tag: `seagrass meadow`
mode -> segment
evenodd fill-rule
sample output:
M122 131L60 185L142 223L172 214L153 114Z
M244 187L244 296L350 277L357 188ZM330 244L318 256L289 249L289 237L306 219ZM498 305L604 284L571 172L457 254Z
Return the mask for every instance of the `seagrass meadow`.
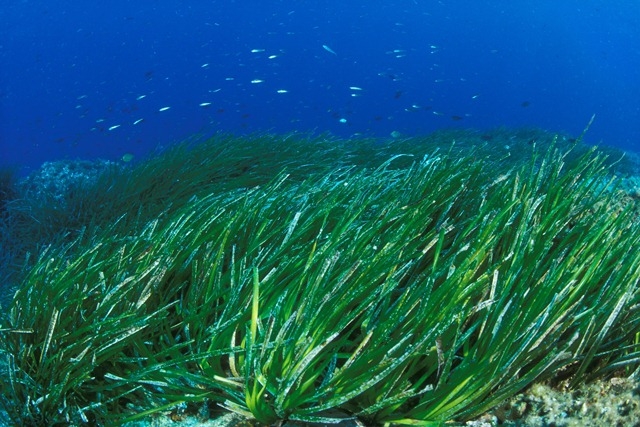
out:
M178 409L212 415L233 412L257 426L291 422L329 424L351 419L363 425L443 425L475 418L535 383L548 379L563 379L573 386L613 375L635 378L640 358L640 238L635 200L619 190L615 173L625 162L574 140L537 131L499 129L487 134L451 130L423 137L388 141L292 135L217 136L203 141L186 142L132 166L106 165L97 178L72 187L62 196L21 197L7 203L3 232L13 259L16 290L0 317L0 404L14 425L118 425Z

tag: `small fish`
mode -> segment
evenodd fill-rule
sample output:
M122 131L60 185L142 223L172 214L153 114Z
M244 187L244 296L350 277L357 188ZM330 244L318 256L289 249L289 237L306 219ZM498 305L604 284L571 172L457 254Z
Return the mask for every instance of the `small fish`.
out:
M337 56L337 53L328 46L323 44L323 46L322 44L323 49L332 54Z
M136 125L140 123L145 119L141 118L133 122L133 125Z
M166 111L170 109L172 107L166 106L168 107L163 107L158 110L160 112Z
M117 124L119 125L115 125L108 128L109 132L110 131L114 130L120 127L122 125Z
M278 91L277 89L277 93L281 94L288 93L288 90L283 89L279 89Z
M121 158L122 161L126 163L130 162L134 159L134 155L130 153L125 153Z
M258 53L263 52L266 50L264 49L253 49L252 48L251 53Z
M209 102L202 102L204 103L200 103L199 106L202 107L206 107L211 105L211 103Z
M260 79L255 79L250 81L252 82L250 83L254 84L258 84L264 82L264 80Z
M145 95L141 95L137 97L136 100L141 100L145 98L147 96Z
M278 56L276 55L271 55L267 58L270 59L274 59Z
M201 68L207 68L209 65L209 63L204 63L206 64L201 65Z
M362 88L354 86L350 86L349 89L351 90L360 91L364 90Z

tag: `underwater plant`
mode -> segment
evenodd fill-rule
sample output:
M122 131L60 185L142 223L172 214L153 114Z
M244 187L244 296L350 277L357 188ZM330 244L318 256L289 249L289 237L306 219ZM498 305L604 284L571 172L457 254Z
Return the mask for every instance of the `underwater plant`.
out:
M123 197L148 197L135 211L114 199L113 220L97 220L75 239L48 248L39 255L0 321L0 355L8 362L0 372L0 403L16 425L47 425L62 423L111 425L132 421L180 404L212 404L267 425L283 421L332 423L355 418L369 425L398 424L434 425L476 417L533 383L561 373L576 382L638 366L640 252L627 250L640 244L638 224L632 204L622 202L602 155L577 143L562 144L550 138L546 147L511 139L508 151L500 152L482 142L472 144L440 134L426 140L409 139L385 146L365 141L341 144L320 139L289 138L278 146L264 147L265 138L228 138L194 148L203 164L219 163L219 169L192 168L189 149L151 160L117 181ZM151 176L166 168L172 170L171 183L151 184ZM207 161L204 148L215 149Z

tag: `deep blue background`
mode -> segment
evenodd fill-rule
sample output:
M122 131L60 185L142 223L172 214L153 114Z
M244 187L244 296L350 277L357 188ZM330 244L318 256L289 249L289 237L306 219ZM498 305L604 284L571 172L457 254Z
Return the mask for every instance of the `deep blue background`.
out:
M430 1L421 0L171 1L25 1L5 0L0 8L0 164L19 165L25 173L47 160L86 158L118 159L127 152L138 156L196 133L228 131L238 134L262 131L327 131L341 136L362 135L388 136L393 130L413 136L448 127L487 129L498 126L534 126L578 135L595 112L596 118L586 140L640 151L640 6L637 1L574 0ZM328 45L337 55L322 48Z

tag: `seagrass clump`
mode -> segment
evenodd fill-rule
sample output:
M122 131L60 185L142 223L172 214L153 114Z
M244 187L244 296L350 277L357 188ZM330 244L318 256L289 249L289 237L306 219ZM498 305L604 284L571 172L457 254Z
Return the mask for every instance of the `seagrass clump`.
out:
M0 375L1 403L16 425L41 425L64 423L114 425L182 404L213 404L268 425L283 420L330 423L355 417L369 425L392 423L434 423L467 419L482 413L533 383L561 372L578 383L591 377L637 367L638 358L640 252L628 249L638 247L640 236L632 207L621 203L603 159L592 150L576 157L570 148L552 146L541 151L534 146L518 163L489 157L485 149L416 149L409 155L379 151L365 162L343 160L335 167L315 167L279 159L271 177L257 182L198 190L153 219L138 222L125 217L86 231L78 240L44 251L23 282L1 324L0 354L7 362Z

